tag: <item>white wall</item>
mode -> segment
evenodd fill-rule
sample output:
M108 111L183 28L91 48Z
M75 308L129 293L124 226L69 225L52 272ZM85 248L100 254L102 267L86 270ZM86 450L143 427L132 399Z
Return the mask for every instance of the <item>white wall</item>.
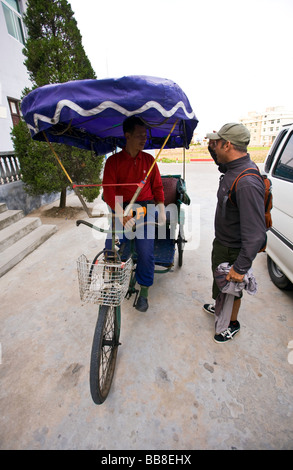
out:
M0 152L4 152L13 151L13 147L10 134L12 126L12 121L7 97L18 99L20 99L23 90L26 86L31 88L31 85L26 68L23 63L25 59L24 55L22 54L23 44L18 41L8 33L3 11L1 0L0 1L0 85ZM25 2L21 1L24 6Z

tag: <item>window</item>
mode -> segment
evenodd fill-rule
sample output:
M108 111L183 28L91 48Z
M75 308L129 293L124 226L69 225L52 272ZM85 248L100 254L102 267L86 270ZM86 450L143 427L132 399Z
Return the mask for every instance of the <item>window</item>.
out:
M280 157L274 170L274 174L279 177L283 179L288 180L293 182L293 134L291 134L290 138L287 143Z
M7 4L8 4L13 8L19 13L20 13L19 2L16 0L5 0Z
M21 118L19 106L19 100L14 99L12 98L8 98L8 101L11 115L12 119L13 125L14 126L18 124Z
M2 2L2 6L6 23L7 29L9 34L15 38L24 45L25 38L23 25L19 7L19 2L16 0L6 0Z

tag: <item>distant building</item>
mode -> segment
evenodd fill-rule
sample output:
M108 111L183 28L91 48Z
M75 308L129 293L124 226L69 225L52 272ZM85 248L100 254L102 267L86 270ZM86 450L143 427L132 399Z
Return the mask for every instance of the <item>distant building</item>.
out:
M247 117L242 117L239 121L243 123L249 130L251 134L250 146L270 146L274 140L280 129L284 124L293 123L293 111L289 111L284 107L279 106L277 107L269 107L262 113L258 113L253 111L248 113Z
M0 42L1 46L0 51L0 157L4 155L9 155L13 150L13 146L10 133L13 125L19 122L20 116L20 112L19 103L23 89L32 85L29 79L28 73L24 63L25 58L22 52L26 36L26 32L22 17L26 9L26 0L0 0ZM4 159L1 164L4 165Z

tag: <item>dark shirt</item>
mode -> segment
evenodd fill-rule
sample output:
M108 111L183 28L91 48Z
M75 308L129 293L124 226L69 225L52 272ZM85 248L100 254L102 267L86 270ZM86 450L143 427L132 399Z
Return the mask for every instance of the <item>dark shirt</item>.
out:
M266 228L264 212L264 194L265 190L264 185L261 179L255 176L246 176L240 179L237 186L236 196L237 206L233 205L228 199L228 194L232 184L236 177L246 168L257 167L247 153L247 155L226 164L226 173L220 177L220 183L217 195L218 201L215 217L215 237L224 246L235 248L240 248L239 255L233 266L234 270L240 274L245 274L251 266L253 260L258 252L264 244L266 239Z

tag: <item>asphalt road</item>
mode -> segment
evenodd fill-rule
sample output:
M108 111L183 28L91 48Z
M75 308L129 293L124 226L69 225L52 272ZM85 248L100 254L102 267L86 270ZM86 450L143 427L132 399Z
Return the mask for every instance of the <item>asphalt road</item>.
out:
M92 257L103 245L103 238L95 238L91 230L84 226L76 228L74 220L58 220L59 230L46 242L0 279L1 305L1 327L0 404L1 408L0 449L27 449L144 450L168 450L289 449L293 449L293 367L288 360L288 344L293 338L293 292L282 292L271 283L266 266L266 254L258 254L253 266L258 285L258 293L254 296L244 295L240 316L241 330L232 342L221 346L213 341L214 319L202 310L202 304L211 300L210 252L213 235L213 222L219 174L213 163L191 163L186 166L187 189L193 203L187 214L189 241L185 251L182 269L177 267L177 253L173 271L167 274L157 274L150 292L150 308L144 315L133 309L131 301L123 301L121 342L113 384L106 402L100 406L93 404L89 391L89 365L92 337L97 317L97 306L80 302L75 261L82 252ZM180 173L181 165L159 164L162 173ZM68 205L79 204L73 195L68 198ZM44 217L42 223L53 223Z

